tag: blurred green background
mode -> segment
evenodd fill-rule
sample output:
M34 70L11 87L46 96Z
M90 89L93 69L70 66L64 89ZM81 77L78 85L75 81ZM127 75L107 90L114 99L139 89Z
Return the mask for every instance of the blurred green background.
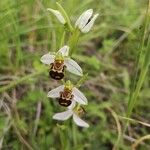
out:
M144 15L147 5L148 0L67 0L60 2L71 18L73 24L80 14L87 9L92 8L100 14L92 31L81 36L76 52L73 56L82 67L85 73L89 73L88 78L80 88L85 94L90 104L84 109L86 110L85 119L90 125L89 129L84 129L74 126L71 119L65 122L58 122L52 119L52 115L63 110L55 101L47 98L47 92L51 89L61 84L49 78L48 73L44 65L40 61L40 57L49 51L54 52L58 50L63 32L63 27L53 15L46 11L47 8L57 9L55 0L1 0L0 3L0 94L0 149L5 150L25 150L29 149L42 150L116 150L115 145L119 145L119 149L126 150L134 149L133 144L138 139L150 133L150 100L150 84L149 71L139 96L138 104L134 110L131 118L135 119L131 122L123 136L123 141L118 144L117 142L119 134L123 129L123 124L126 119L122 117L126 114L131 82L135 75L136 59L139 53L138 49L142 36L143 21ZM150 140L145 140L136 147L137 150L150 150ZM71 78L75 82L80 78L68 75L67 79Z

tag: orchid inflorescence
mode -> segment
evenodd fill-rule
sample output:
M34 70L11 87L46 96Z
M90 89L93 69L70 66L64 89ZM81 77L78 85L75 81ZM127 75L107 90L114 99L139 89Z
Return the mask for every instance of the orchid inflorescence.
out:
M89 127L89 125L83 120L79 117L83 114L84 110L84 108L80 105L87 105L88 103L87 99L84 95L78 88L77 84L75 85L69 80L68 79L65 83L64 80L65 72L67 71L78 76L83 77L84 75L82 70L78 63L71 58L71 54L69 52L70 46L73 50L74 47L71 44L73 43L69 43L69 44L64 46L57 51L59 52L53 53L48 53L42 56L41 58L41 62L49 66L50 66L49 74L51 78L59 81L59 80L63 81L63 85L61 85L56 88L49 91L47 95L48 97L57 99L59 103L59 105L66 107L67 109L66 111L54 114L53 119L63 121L68 119L72 116L74 121L78 126L85 127ZM93 10L89 9L82 13L78 19L77 20L74 27L71 25L70 20L67 14L60 4L56 3L58 7L58 10L56 10L49 8L47 10L54 14L61 24L71 32L74 37L76 37L75 34L84 33L86 33L90 31L95 21L98 16L98 14L93 15ZM76 39L73 44L77 43Z

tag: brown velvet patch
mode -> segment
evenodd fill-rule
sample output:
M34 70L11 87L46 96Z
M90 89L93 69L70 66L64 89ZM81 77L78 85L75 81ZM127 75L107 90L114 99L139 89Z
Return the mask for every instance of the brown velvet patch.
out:
M65 107L69 107L67 106L71 105L72 101L70 100L68 100L60 98L58 100L60 105Z
M51 70L49 73L50 77L56 80L60 80L63 79L64 75L64 73L62 72L60 73L56 71Z

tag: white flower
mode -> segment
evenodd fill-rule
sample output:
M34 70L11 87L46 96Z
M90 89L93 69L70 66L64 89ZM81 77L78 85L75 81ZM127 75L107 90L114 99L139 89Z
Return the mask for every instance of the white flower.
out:
M61 48L57 53L53 54L48 53L42 56L41 58L41 62L45 64L53 66L51 67L51 71L50 74L52 78L56 78L54 76L58 77L58 81L60 79L62 79L63 75L65 69L70 72L77 75L82 76L83 74L81 67L76 63L73 59L69 58L68 53L69 55L69 47L67 46L65 46Z
M64 24L66 23L66 21L62 14L57 10L56 10L49 8L47 10L54 14L61 23Z
M74 102L74 101L80 103L78 104L87 105L88 102L87 99L81 91L80 91L75 87L73 87L72 83L69 81L67 81L65 85L62 85L50 91L49 91L47 96L53 98L60 98L60 102L63 101L69 102L70 101L72 102L72 106L70 106L71 108L75 105ZM60 94L62 93L63 95Z
M63 121L69 119L72 115L73 117L73 119L76 124L81 127L85 127L88 128L89 126L89 124L88 124L78 116L78 110L68 109L68 110L63 112L54 114L53 119L58 120L59 120Z
M88 10L82 13L78 19L75 24L75 27L77 27L82 31L80 32L86 33L90 31L93 25L99 14L98 13L93 16L93 9L88 9Z

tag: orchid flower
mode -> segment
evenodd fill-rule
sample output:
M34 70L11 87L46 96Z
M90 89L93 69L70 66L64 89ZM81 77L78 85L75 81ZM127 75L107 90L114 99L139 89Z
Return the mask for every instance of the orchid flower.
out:
M93 16L93 9L89 9L87 10L80 15L75 24L76 29L77 27L79 28L81 32L86 33L90 31L94 24L94 23L97 18L99 14L98 13ZM63 16L60 11L49 8L47 10L54 14L57 18L62 24L65 24L66 22L65 18Z
M73 101L74 101L80 104L87 105L88 101L87 103L87 99L82 92L75 87L73 85L70 81L68 81L64 84L66 85L62 85L50 91L49 91L47 96L53 98L58 98L59 102L60 105L68 107L66 106L70 106Z
M72 73L77 75L82 76L83 74L81 67L72 59L68 56L69 54L69 47L67 46L62 47L57 53L52 54L48 53L46 54L41 57L41 62L50 66L51 66L50 71L49 73L52 78L56 80L61 80L64 76L64 71L66 70Z
M72 109L74 108L68 108L68 110L66 111L54 114L53 119L57 120L64 121L68 119L72 116L73 116L73 119L76 124L81 127L85 127L88 128L89 126L89 124L87 123L79 117L80 113L84 112L83 111L83 110L81 107L79 108Z
M77 21L76 20L75 27L77 27L82 31L80 32L86 33L90 31L93 25L99 14L98 13L93 16L93 9L89 9L87 10L81 14Z

